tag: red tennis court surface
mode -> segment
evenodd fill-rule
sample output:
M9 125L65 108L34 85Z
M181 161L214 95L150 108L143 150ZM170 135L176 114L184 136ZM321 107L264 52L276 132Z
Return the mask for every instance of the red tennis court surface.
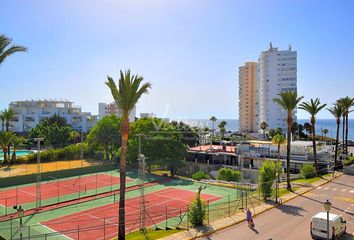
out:
M114 203L61 217L40 223L47 227L72 239L88 240L93 239L110 239L117 236L118 225L117 227L118 203ZM162 222L166 219L175 217L186 212L187 206L197 193L191 191L172 188L167 189L158 191L146 195L146 209L147 213L146 220L146 226L150 226ZM126 233L139 228L140 206L140 197L136 197L131 199L126 200ZM201 194L201 196L205 201L214 202L222 197L206 194Z
M119 177L109 175L105 174L97 174L97 176L93 175L61 180L44 183L42 181L41 188L41 198L42 200L51 198L60 196L74 193L87 190L109 186L112 184L119 184ZM4 190L0 192L1 199L0 200L0 204L4 206L12 206L36 201L36 185L34 185L15 188ZM127 183L132 180L127 179Z

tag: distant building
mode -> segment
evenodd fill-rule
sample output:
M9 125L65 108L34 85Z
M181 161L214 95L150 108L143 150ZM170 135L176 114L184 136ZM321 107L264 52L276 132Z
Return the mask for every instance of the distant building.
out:
M257 62L246 62L244 66L239 67L239 120L240 128L242 132L256 132L258 123L257 121L258 113L257 109L258 103L256 98L257 94Z
M156 118L156 114L152 113L140 113L140 118Z
M104 117L105 116L111 115L115 115L119 117L121 116L121 113L115 102L111 102L113 103L99 103L98 106L98 114L100 119ZM135 121L136 111L136 107L134 107L129 116L129 120L130 122L134 122Z
M97 122L97 116L93 116L88 112L82 112L80 107L73 105L73 102L66 100L29 100L25 101L17 101L9 103L9 108L12 108L16 114L13 119L10 123L10 127L11 131L18 132L27 132L31 129L35 127L40 121L51 117L55 114L62 117L66 119L67 123L75 130L84 132L88 132Z
M239 110L240 132L260 132L260 123L265 122L268 124L268 129L272 129L281 128L285 133L287 126L286 121L287 115L285 111L277 104L272 100L277 97L281 94L279 93L293 91L297 92L297 52L291 50L290 45L288 50L279 50L270 44L269 50L261 52L258 63L252 62L247 62L239 68ZM296 121L296 109L293 115L294 120Z

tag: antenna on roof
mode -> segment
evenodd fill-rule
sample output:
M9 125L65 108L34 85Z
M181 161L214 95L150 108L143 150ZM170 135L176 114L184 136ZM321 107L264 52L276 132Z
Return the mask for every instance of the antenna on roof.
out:
M293 50L292 49L292 47L289 43L289 51Z
M272 43L271 41L269 44L270 45L270 49L272 49L273 48Z

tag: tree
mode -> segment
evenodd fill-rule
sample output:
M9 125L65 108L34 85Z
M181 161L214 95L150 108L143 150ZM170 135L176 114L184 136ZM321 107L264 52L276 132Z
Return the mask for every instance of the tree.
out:
M222 139L224 139L224 137L226 130L225 126L227 125L227 122L223 120L223 121L220 122L218 126L220 130L221 138Z
M234 170L227 168L221 168L218 170L218 174L217 176L218 180L229 181L227 182L231 181L236 182L240 180L241 178L241 172L236 170Z
M291 126L291 131L293 139L297 139L294 137L297 135L299 135L299 124L297 122L293 122Z
M272 188L274 181L276 178L276 174L279 170L279 168L275 162L271 161L267 160L266 162L265 160L259 170L259 175L260 187L263 198L266 200L270 198L272 194Z
M0 117L1 125L2 127L1 132L3 132L5 127L5 115L4 117L3 112L0 112Z
M306 132L306 136L307 135L312 133L312 128L310 123L306 122L304 125L304 128Z
M210 119L211 122L212 120L212 141L214 139L215 127L215 125L214 127L216 120L217 122L217 118L214 116L213 115Z
M338 148L339 139L340 123L341 117L343 114L343 110L341 105L337 102L332 106L332 107L327 109L334 117L336 120L337 127L336 132L336 141L335 145L334 162L334 168L338 167L337 166L337 162Z
M311 119L312 133L313 134L312 138L313 146L314 164L317 174L319 170L318 167L317 159L316 142L316 130L315 126L316 120L316 116L322 109L326 107L327 104L321 104L319 98L314 99L316 100L311 99L307 102L304 102L299 105L299 109L305 110L307 112L311 115Z
M268 125L266 122L262 122L260 126L261 130L262 128L263 133L263 137L265 140L265 130L267 129Z
M182 129L181 129L174 123L169 123L156 118L143 118L145 119L140 119L133 123L131 127L131 132L128 144L127 161L133 163L138 159L139 145L137 134L141 134L141 152L146 158L147 170L150 171L152 165L158 165L166 167L170 170L171 176L174 176L178 168L185 164L183 160L186 154L186 147L181 136Z
M196 128L191 128L189 125L182 122L172 121L171 124L175 129L177 131L180 133L180 139L183 144L190 146L197 146L199 142L199 136L198 132L200 130Z
M327 136L327 135L329 131L329 130L325 128L325 129L322 130L322 134L323 133L326 138ZM322 140L323 142L323 139Z
M71 127L66 124L66 122L65 118L58 116L55 115L47 119L42 120L38 125L30 130L29 134L31 138L36 138L40 137L45 139L44 140L45 145L49 145L55 148L62 147L68 145L68 143L70 139L70 132L72 131Z
M26 141L25 138L16 136L14 135L12 139L11 138L11 142L13 147L12 160L12 162L16 162L16 150Z
M120 169L120 188L119 211L119 219L118 236L118 240L125 240L125 200L126 178L126 166L127 144L130 130L129 115L143 94L147 94L149 89L151 88L151 83L146 83L142 84L143 77L136 75L131 75L130 70L128 70L123 73L123 71L120 71L120 78L118 82L118 88L117 86L112 78L108 76L108 80L106 84L109 88L114 99L120 111L122 116L120 128L121 128L121 140L122 144L121 148Z
M278 166L281 166L280 159L280 145L284 144L286 140L286 138L281 134L277 134L272 138L272 142L277 145L278 152L278 156L277 161ZM276 195L276 199L278 199L278 188L280 181L280 172L278 172L277 177L277 186Z
M7 161L8 152L8 147L10 144L14 136L14 134L10 132L6 131L0 133L0 144L2 148L4 156L4 160L3 163ZM10 160L8 161L9 163L10 161Z
M341 98L338 100L339 104L341 104L343 111L343 143L345 147L345 152L347 155L348 151L348 128L349 130L348 123L348 117L352 107L354 106L354 98L347 96L348 97ZM344 133L344 125L345 127L345 135ZM344 137L345 136L345 139Z
M109 115L111 116L106 116L99 120L96 125L92 128L87 137L87 141L91 147L102 147L104 151L106 160L110 160L110 149L118 150L120 146L121 142L121 138L120 129L121 119L114 115Z
M276 103L287 112L287 142L287 167L286 165L287 173L287 189L291 191L290 176L290 163L291 145L291 141L290 137L291 133L291 127L293 120L292 114L303 97L298 97L297 92L283 92L279 94L279 98L275 98L272 100Z
M3 63L6 58L13 54L17 52L26 52L27 50L28 49L24 47L19 45L11 45L12 43L12 39L9 38L4 35L0 35L0 65Z
M5 109L2 114L4 118L5 124L5 129L8 133L9 129L10 123L12 120L15 114L15 111L13 109L9 108L7 109ZM7 148L8 152L8 155L10 155L10 146L9 144Z
M195 200L194 198L188 208L188 218L193 227L200 226L202 226L205 218L206 216L206 209L207 205L206 204L202 199L200 195L202 190L206 188L201 186L200 186L196 195Z
M80 138L81 135L80 132L76 131L71 131L70 134L70 141L74 143L75 144L78 138Z

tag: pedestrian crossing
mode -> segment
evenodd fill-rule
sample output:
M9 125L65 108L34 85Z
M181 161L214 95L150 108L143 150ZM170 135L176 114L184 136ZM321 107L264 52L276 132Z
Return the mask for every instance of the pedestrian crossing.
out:
M317 190L332 191L341 191L339 192L354 194L354 192L353 188L344 188L328 187L324 187L320 186L316 188Z

